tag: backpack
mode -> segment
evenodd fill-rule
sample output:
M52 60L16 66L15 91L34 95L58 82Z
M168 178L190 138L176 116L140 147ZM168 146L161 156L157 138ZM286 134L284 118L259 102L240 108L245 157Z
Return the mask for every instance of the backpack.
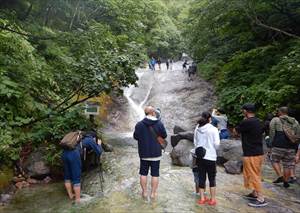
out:
M297 132L297 129L299 129L299 125L297 122L295 122L291 125L288 125L287 122L283 122L283 121L281 118L280 120L282 124L282 128L285 135L289 140L290 142L295 143L299 143L300 141L300 134L299 130Z
M70 150L75 149L77 144L81 142L82 137L82 133L81 131L78 131L74 132L70 132L64 136L62 140L61 140L59 144L62 148Z

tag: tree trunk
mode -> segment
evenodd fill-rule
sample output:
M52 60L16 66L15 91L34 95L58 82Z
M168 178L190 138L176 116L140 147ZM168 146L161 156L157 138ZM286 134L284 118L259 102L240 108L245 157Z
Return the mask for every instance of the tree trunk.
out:
M71 31L73 24L74 20L76 16L80 3L80 0L78 0L74 13L70 23L69 28Z

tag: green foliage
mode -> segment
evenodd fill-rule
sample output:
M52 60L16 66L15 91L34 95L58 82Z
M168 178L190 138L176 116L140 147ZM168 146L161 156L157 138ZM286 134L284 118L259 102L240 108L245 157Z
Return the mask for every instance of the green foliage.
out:
M220 106L228 110L230 115L231 123L235 124L241 119L240 110L241 105L247 102L254 102L259 109L258 114L262 118L269 112L273 112L279 105L287 105L297 111L296 116L300 117L299 105L300 101L300 85L299 81L300 75L299 69L300 63L299 53L300 45L299 40L300 30L299 26L300 20L300 6L298 0L282 1L284 0L272 1L261 0L257 1L224 0L218 1L196 0L191 7L190 14L186 21L187 25L185 34L188 39L190 52L193 57L199 62L199 70L201 75L215 83Z
M174 6L168 8L162 0L143 0L139 1L131 0L88 0L84 1L50 0L39 1L27 0L1 0L0 7L0 108L0 162L10 162L18 159L23 145L29 142L36 147L45 142L49 148L49 154L46 158L51 162L55 162L58 155L55 143L60 140L65 133L71 130L88 128L90 124L88 120L80 114L81 108L76 107L89 98L103 94L120 93L123 88L136 82L135 68L143 63L149 53L165 57L169 57L179 54L182 43L181 33L178 28L178 20L174 17L169 17L169 12Z

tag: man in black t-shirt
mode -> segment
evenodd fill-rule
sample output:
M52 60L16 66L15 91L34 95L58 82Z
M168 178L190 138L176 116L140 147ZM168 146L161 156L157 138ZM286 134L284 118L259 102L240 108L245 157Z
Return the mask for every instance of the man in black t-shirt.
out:
M248 200L252 201L248 203L249 206L256 207L262 207L268 204L265 200L262 193L261 174L261 170L264 158L263 147L263 133L264 129L262 124L259 119L255 117L255 104L246 104L242 106L242 110L245 117L243 121L236 127L236 131L241 135L243 154L243 166L244 186L248 189L254 190L249 194L244 196Z

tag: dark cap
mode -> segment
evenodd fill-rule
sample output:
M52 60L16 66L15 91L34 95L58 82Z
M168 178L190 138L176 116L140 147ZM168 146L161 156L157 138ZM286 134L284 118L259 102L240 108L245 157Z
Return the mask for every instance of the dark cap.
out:
M254 113L256 111L255 104L249 103L247 103L243 105L242 108L243 109L247 111L247 112L251 112Z

